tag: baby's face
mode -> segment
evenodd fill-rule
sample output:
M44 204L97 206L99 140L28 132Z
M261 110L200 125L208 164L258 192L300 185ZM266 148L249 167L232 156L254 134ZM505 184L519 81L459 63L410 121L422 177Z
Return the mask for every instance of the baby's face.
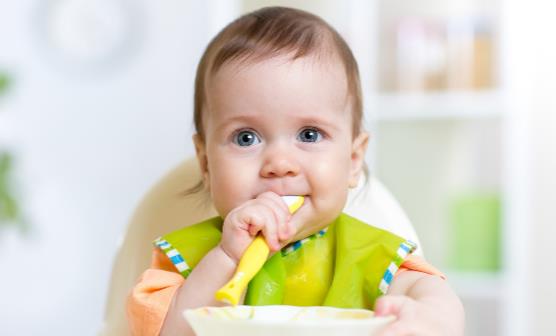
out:
M295 214L298 232L294 239L302 238L324 227L337 217L344 207L349 189L357 184L360 173L368 136L364 132L353 138L352 119L347 92L347 80L341 62L321 62L308 58L303 58L292 61L283 57L278 57L245 66L225 65L207 82L207 103L203 118L205 137L204 143L195 137L199 158L202 166L206 166L204 173L215 207L223 218L234 208L266 191L272 191L280 195L302 195L306 197L303 207Z

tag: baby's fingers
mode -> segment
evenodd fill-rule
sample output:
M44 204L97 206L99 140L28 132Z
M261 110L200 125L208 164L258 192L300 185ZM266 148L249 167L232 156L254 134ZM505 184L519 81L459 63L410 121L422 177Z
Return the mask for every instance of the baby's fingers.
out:
M376 315L381 316L394 315L399 316L403 306L407 304L409 299L407 296L395 295L386 295L377 299L374 309Z
M279 250L281 246L279 242L276 223L271 224L267 223L263 229L263 234L267 243L269 247L272 252Z
M267 221L268 221L267 216L263 213L254 211L250 211L243 216L245 217L241 220L247 225L247 230L251 236L255 236L261 231L262 231L265 226Z
M378 336L394 336L415 335L414 323L412 323L413 317L411 313L411 306L413 302L409 297L398 295L385 295L378 299L374 307L376 316L387 316L392 315L396 316L396 321L388 325Z
M251 236L255 236L261 231L270 249L274 251L280 248L279 241L277 235L277 227L276 220L271 210L264 204L260 204L255 207L250 208L247 214L246 222L248 223L248 231Z
M275 222L277 226L277 230L276 230L279 241L286 241L290 239L293 232L291 228L290 221L291 215L289 211L288 207L284 201L280 196L275 193L271 192L265 192L257 197L268 206L275 218Z

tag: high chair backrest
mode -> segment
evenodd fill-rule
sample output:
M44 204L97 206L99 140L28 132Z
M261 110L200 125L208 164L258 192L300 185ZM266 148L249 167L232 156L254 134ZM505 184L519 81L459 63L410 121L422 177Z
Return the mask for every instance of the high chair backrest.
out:
M195 157L185 161L166 175L148 192L135 211L120 244L113 266L106 306L105 319L99 335L129 335L125 313L126 297L141 273L149 267L152 250L152 241L162 235L217 215L205 191L185 197L183 192L201 180L201 174ZM414 242L418 243L418 239L413 227L398 203L386 188L375 178L371 176L367 186L361 183L359 187L351 191L344 211L349 214L365 222L388 230Z

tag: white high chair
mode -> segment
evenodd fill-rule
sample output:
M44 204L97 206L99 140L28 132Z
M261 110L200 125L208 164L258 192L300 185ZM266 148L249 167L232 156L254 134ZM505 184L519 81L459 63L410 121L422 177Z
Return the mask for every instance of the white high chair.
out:
M198 222L216 215L205 191L189 196L184 196L183 192L201 180L201 174L195 158L191 158L181 164L161 179L146 195L137 208L128 226L114 261L107 300L104 323L99 334L104 336L129 335L125 311L126 297L141 273L149 267L152 250L152 241L161 235ZM351 191L344 211L349 214L365 222L390 231L419 244L418 238L412 225L398 203L386 188L375 178L371 176L367 187L361 182L359 187ZM417 254L421 254L419 248Z

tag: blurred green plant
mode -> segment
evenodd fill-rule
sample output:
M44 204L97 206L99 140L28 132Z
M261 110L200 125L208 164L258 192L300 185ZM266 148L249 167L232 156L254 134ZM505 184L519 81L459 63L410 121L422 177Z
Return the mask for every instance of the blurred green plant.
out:
M6 92L8 88L10 83L10 80L7 74L0 73L0 96L4 94L5 90Z
M0 226L14 225L25 231L26 226L21 215L18 203L17 203L12 191L10 184L10 174L12 163L12 156L8 153L0 153Z
M23 232L27 231L28 228L20 210L20 207L16 199L12 184L13 179L12 174L13 158L12 154L2 149L0 144L0 228L8 226L15 226ZM0 99L7 92L11 83L10 77L6 74L0 72Z

